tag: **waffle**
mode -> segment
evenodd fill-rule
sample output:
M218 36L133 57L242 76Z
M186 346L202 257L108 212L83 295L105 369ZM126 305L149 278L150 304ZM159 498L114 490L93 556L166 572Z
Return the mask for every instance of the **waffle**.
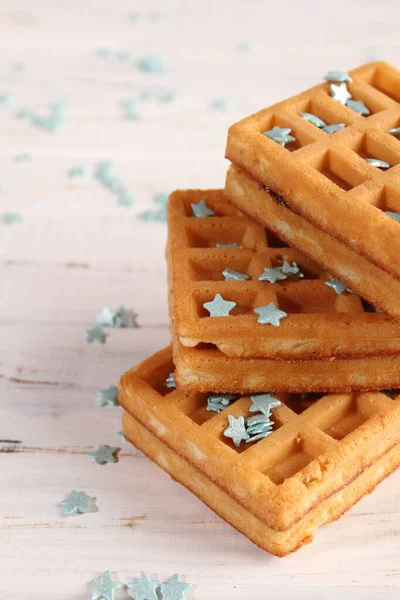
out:
M400 360L397 356L377 357L294 360L259 358L233 358L212 347L187 348L175 341L174 346L175 379L179 388L187 392L212 392L240 393L263 392L267 390L290 392L349 392L353 390L365 390L396 389L400 388Z
M337 518L400 464L400 397L393 398L381 393L373 393L313 396L303 399L297 394L278 394L282 404L271 412L275 424L273 433L255 444L237 448L223 434L230 416L249 416L250 399L243 396L219 414L206 411L207 394L188 394L165 387L165 381L173 366L171 349L167 347L122 376L120 383L120 401L126 412L124 416L124 432L127 438L198 496L215 511L260 546L281 557L309 541L315 529L323 523Z
M245 216L228 203L221 190L206 191L191 190L174 192L170 197L168 207L169 237L167 251L169 274L169 304L173 336L184 346L192 347L202 343L212 343L229 356L301 359L337 357L359 357L386 354L398 354L400 350L400 324L389 316L371 311L356 295L346 292L339 296L325 284L332 276L296 250L288 247L273 234ZM305 277L299 281L292 277L273 283L258 280L265 267L282 265L285 260L291 263L296 262ZM272 302L288 314L278 327L258 324L254 309ZM210 317L203 304L213 299L218 292L226 300L236 301L237 305L228 317ZM379 269L383 276L375 285L373 277L369 278L372 289L377 292L381 282L391 300L395 301L395 296L400 290L400 283L395 287L386 284L386 280L395 280L385 272ZM197 204L203 199L216 216L194 218L190 204ZM252 276L250 281L225 281L222 272L226 267ZM234 243L239 246L219 248L215 245ZM274 214L271 208L271 230L274 223ZM262 220L267 221L266 208ZM275 213L280 207L274 203ZM247 203L241 203L247 211Z
M299 215L288 209L284 203L279 201L270 193L266 192L264 186L255 181L242 169L231 166L227 173L225 193L230 202L244 213L248 210L248 198L252 199L252 215L258 222L268 225L269 229L291 246L301 251L340 280L345 281L350 288L383 311L396 316L400 316L400 281L363 257L353 252L344 243L323 231ZM388 351L395 350L386 336L392 335L387 331L381 341L383 346L388 345ZM397 330L398 326L395 322L390 322L393 333ZM375 330L376 335L381 335L381 325L376 322L378 326Z
M400 72L386 63L378 62L365 65L350 72L352 83L346 84L355 101L363 100L370 112L370 116L363 116L331 97L328 82L318 85L300 94L261 111L232 126L229 131L226 155L236 165L245 169L255 179L283 198L292 211L299 214L325 232L342 241L348 248L395 277L400 278L400 225L384 211L400 213L400 140L387 132L400 124ZM282 147L261 133L271 130L274 126L289 128L296 141ZM344 123L346 128L329 135L299 115L305 112L312 113L328 124ZM386 161L391 167L384 171L367 162L365 158ZM245 211L255 217L260 207L250 198ZM400 300L389 311L396 317L400 317ZM374 301L378 306L379 294Z

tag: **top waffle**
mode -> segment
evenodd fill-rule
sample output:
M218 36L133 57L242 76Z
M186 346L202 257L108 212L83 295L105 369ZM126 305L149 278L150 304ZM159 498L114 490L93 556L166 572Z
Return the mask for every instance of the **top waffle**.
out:
M294 359L323 358L336 356L347 357L398 353L400 349L400 324L387 315L367 311L367 306L356 296L348 292L338 295L325 283L331 276L297 251L286 246L271 233L236 210L226 201L221 190L209 191L175 191L170 197L168 207L169 238L167 251L169 270L169 297L172 332L184 346L195 346L202 342L215 344L221 351L230 356L253 357L274 357ZM305 278L299 279L292 277L273 283L258 280L265 267L281 266L285 260L297 264ZM255 308L267 305L271 302L289 315L276 326L258 323ZM226 300L236 302L236 306L227 317L210 317L203 304L212 300L217 293ZM216 215L199 218L192 216L191 204L198 204L202 199ZM227 268L249 275L251 280L225 281L222 272Z
M400 277L400 224L388 216L385 211L400 213L400 140L387 132L400 125L400 72L388 64L379 62L365 65L350 72L352 82L345 84L354 101L363 101L370 114L365 117L331 97L330 84L324 83L244 119L230 128L227 147L227 157L234 163L248 171L255 179L283 197L291 208L322 229L345 242L351 248L394 276ZM275 126L290 129L295 141L283 147L262 134ZM327 124L344 124L345 128L330 135L302 117L299 113L310 113L320 118ZM368 162L365 158L385 161L391 167L384 171ZM250 201L247 212L253 213Z

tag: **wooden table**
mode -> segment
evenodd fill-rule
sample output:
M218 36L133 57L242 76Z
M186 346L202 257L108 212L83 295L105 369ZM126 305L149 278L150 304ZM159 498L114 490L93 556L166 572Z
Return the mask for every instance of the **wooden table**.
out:
M0 599L7 600L83 600L92 596L88 582L107 568L123 582L135 580L143 569L164 580L177 571L195 586L187 597L204 600L272 598L306 600L398 598L400 591L399 558L400 473L393 475L338 523L324 527L311 545L282 561L260 551L119 437L121 408L97 406L96 390L115 383L122 372L168 342L164 248L167 230L164 223L143 223L136 214L151 207L154 195L180 187L222 187L227 164L223 157L227 126L242 116L319 81L328 68L349 68L378 56L400 65L398 37L399 3L395 0L377 3L337 0L334 6L311 0L303 2L221 2L97 0L58 2L47 0L3 0L0 7L0 93L13 93L14 102L0 104L1 212L18 211L25 221L0 227L0 386L1 394L0 415ZM104 305L133 307L139 314L140 330L110 330L106 345L84 344L84 331L92 326L95 312ZM99 161L109 159L138 201L134 207L119 206L116 197L91 176L74 179L67 174L71 166L92 169ZM49 104L66 102L65 127L52 134L15 116L22 109L46 111ZM67 518L58 506L73 488L95 497L99 512ZM118 464L101 467L92 463L85 454L102 443L122 446ZM154 89L164 100L139 102L139 119L125 119L119 103ZM166 63L164 74L141 73L134 62L144 55L160 55ZM113 56L101 58L95 52L102 48ZM17 155L31 153L31 160L16 160ZM165 102L167 93L176 92L176 98Z

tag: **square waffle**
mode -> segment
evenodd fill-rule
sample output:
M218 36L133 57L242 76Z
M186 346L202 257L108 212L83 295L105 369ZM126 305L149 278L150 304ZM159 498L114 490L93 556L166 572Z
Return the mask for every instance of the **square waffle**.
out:
M283 198L288 208L299 214L322 230L342 241L348 248L395 277L400 279L400 225L384 212L400 213L400 140L387 132L400 125L400 72L386 63L378 62L365 65L350 72L352 82L346 85L355 102L362 100L370 111L369 116L363 116L331 97L329 82L323 83L289 99L262 110L232 126L229 131L226 155L235 165L243 168L255 179ZM263 134L275 126L290 129L295 141L283 147ZM306 112L311 113L329 124L344 124L345 128L330 135L299 115ZM364 159L377 159L389 163L390 167L384 172ZM249 197L246 212L255 217L259 206ZM392 315L400 317L400 300L389 308ZM371 301L379 307L379 295ZM342 277L351 288L351 278ZM359 286L364 296L361 280Z
M273 410L274 431L267 437L251 445L243 444L238 448L222 434L228 423L228 415L248 417L250 399L244 395L220 413L207 412L206 407L207 394L188 394L166 387L165 381L173 366L171 349L167 347L121 377L119 400L125 410L123 425L126 437L225 519L261 547L279 556L289 553L312 539L313 532L323 523L337 518L400 464L400 397L392 397L379 393L371 393L313 396L302 398L297 394L278 394L282 404Z
M260 357L296 359L339 357L355 357L398 354L400 350L400 324L391 317L373 311L355 295L347 292L339 295L325 284L332 276L295 249L278 240L273 233L242 214L229 203L221 190L204 191L190 190L174 192L169 198L168 209L169 238L167 248L169 287L169 303L172 335L184 346L193 347L201 343L211 343L230 357ZM274 283L257 280L265 267L281 266L284 260L296 263L305 275L303 279L288 278ZM289 315L277 327L267 324L259 324L254 309L271 302ZM236 306L227 317L210 317L202 304L211 300L218 293L226 300L237 302ZM200 218L193 217L191 204L198 204L202 199L216 215ZM250 275L249 281L225 281L222 272L226 267ZM392 277L382 270L382 284ZM235 247L217 247L217 244L239 244ZM400 284L391 293L392 298L400 292ZM381 281L374 286L372 277L371 285L377 293ZM268 219L266 209L263 214L264 224ZM275 219L271 213L271 230ZM247 202L241 204L248 210Z

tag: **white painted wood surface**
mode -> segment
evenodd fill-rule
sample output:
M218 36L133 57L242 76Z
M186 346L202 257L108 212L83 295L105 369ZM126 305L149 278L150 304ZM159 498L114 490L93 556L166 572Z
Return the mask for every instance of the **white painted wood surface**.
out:
M115 383L122 372L168 342L164 256L166 225L137 221L136 212L150 207L154 194L180 187L222 187L227 162L223 159L227 127L241 116L317 82L328 68L349 68L378 56L399 65L398 24L400 13L398 1L338 0L333 4L314 1L171 1L85 0L2 0L0 7L0 93L12 92L15 102L0 106L0 211L20 211L24 223L0 227L0 440L0 535L0 600L83 600L92 596L88 582L107 568L124 582L135 580L143 569L163 579L177 571L195 586L188 597L203 600L276 598L306 600L398 598L400 591L399 557L400 473L393 475L338 523L322 528L314 543L282 561L258 550L135 450L115 436L120 427L120 408L98 408L95 390ZM95 312L105 304L132 306L140 315L141 330L112 330L105 346L85 345L82 332L92 324ZM111 159L137 199L136 207L124 208L92 178L80 180L67 177L70 166L92 166L101 159ZM68 103L64 129L53 136L15 117L21 108L43 109L59 99ZM178 93L174 103L142 103L140 121L124 121L118 102L152 88ZM131 52L134 59L147 54L163 56L167 68L163 75L142 74L131 62L95 56L99 47ZM65 519L58 506L73 487L97 498L98 512ZM123 446L118 464L99 467L90 462L85 454L100 443ZM210 105L217 99L227 100L227 110L213 110ZM28 151L32 161L18 164L13 157ZM241 42L251 42L254 48L247 54L236 49ZM135 10L143 16L132 24L126 16ZM150 10L160 14L157 23L144 16ZM25 71L16 71L13 63L25 63Z

